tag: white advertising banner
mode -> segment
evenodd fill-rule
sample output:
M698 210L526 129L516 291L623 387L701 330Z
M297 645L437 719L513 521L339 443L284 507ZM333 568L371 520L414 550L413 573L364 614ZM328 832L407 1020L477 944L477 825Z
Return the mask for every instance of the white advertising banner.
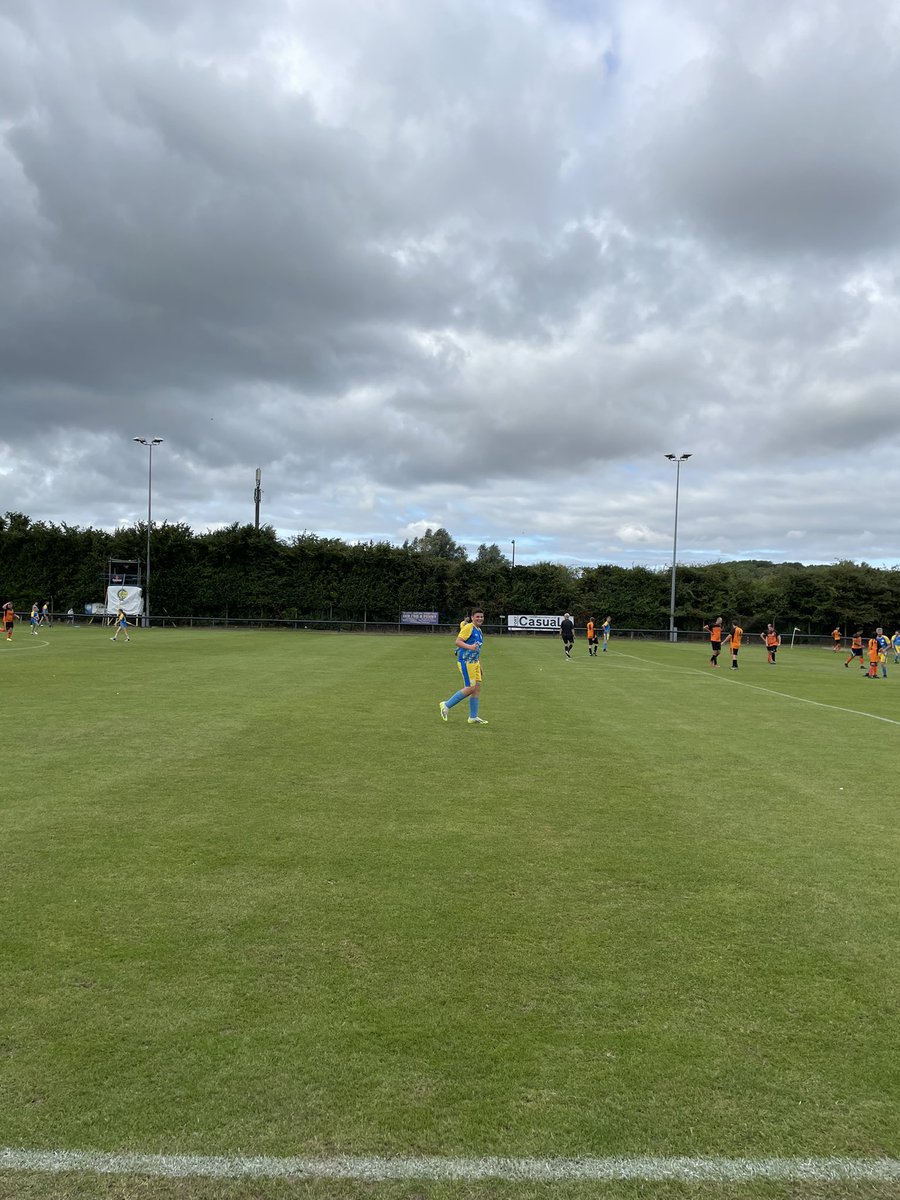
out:
M508 615L507 620L509 632L518 630L529 631L540 631L559 632L562 619L561 615L550 616L546 615Z
M144 609L142 589L138 587L119 585L114 585L107 588L106 611L113 614L120 608L129 616L134 616L142 614Z

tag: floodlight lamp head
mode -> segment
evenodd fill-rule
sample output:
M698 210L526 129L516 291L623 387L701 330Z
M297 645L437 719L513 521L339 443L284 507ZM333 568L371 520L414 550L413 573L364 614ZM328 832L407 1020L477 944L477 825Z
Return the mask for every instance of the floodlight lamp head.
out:
M664 455L667 459L671 461L675 461L676 457L673 453L669 453Z
M152 446L156 446L157 445L162 444L163 440L164 439L158 438L151 439L149 444Z
M148 445L147 439L140 437L135 437L131 440L144 445Z

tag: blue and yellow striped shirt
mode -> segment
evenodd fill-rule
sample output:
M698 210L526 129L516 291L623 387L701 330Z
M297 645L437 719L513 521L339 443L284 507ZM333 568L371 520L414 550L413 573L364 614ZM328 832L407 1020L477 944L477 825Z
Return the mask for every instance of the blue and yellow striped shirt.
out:
M482 631L471 622L467 622L461 626L458 636L464 641L477 643L472 649L465 649L457 646L457 657L459 662L478 662L483 640Z

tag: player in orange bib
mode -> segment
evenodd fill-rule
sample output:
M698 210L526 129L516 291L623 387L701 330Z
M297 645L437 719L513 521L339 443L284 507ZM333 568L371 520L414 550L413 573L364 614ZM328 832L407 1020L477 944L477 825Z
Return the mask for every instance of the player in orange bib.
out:
M763 640L767 650L767 662L772 665L776 665L776 654L781 645L781 637L776 631L773 624L769 623L765 632L760 634L760 638Z
M744 630L736 621L732 621L731 630L726 636L730 643L731 655L731 670L738 670L738 653L740 648Z
M877 678L879 653L878 638L876 634L868 639L867 645L868 665L867 678Z
M594 618L590 617L587 623L587 639L589 656L596 657L598 649L599 640L596 633L596 627Z
M850 655L843 666L849 667L851 662L855 659L859 659L859 665L861 670L866 670L863 660L862 637L862 629L858 629L852 636Z
M10 602L6 602L3 606L3 623L7 641L11 641L15 619L14 605Z
M723 620L720 616L712 625L704 624L703 630L709 633L710 639L710 665L714 667L718 667L718 657L721 650L721 645L723 633Z

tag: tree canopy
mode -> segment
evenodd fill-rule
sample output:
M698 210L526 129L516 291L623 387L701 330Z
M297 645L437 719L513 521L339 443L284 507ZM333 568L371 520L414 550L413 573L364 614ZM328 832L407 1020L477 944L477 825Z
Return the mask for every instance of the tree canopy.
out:
M468 557L465 547L455 542L447 530L443 528L433 530L428 528L422 536L404 543L404 547L412 551L448 561L465 561Z
M569 610L579 622L611 613L616 627L661 630L669 625L670 571L605 564L582 568L547 562L512 565L496 544L480 544L473 560L445 529L431 530L401 547L386 542L353 544L305 532L283 542L270 526L237 525L197 534L184 524L161 523L152 528L152 610L158 615L282 619L335 617L344 620L394 621L404 609L439 611L442 620L453 621L473 603L483 604L489 623L510 613L556 614ZM835 626L900 626L900 571L843 561L830 565L738 561L678 566L675 621L681 630L695 629L719 615L753 629L773 621L783 629L826 634ZM143 559L147 530L142 524L112 532L30 520L26 514L7 512L0 520L0 603L10 599L19 610L47 600L56 612L103 599L108 559Z

